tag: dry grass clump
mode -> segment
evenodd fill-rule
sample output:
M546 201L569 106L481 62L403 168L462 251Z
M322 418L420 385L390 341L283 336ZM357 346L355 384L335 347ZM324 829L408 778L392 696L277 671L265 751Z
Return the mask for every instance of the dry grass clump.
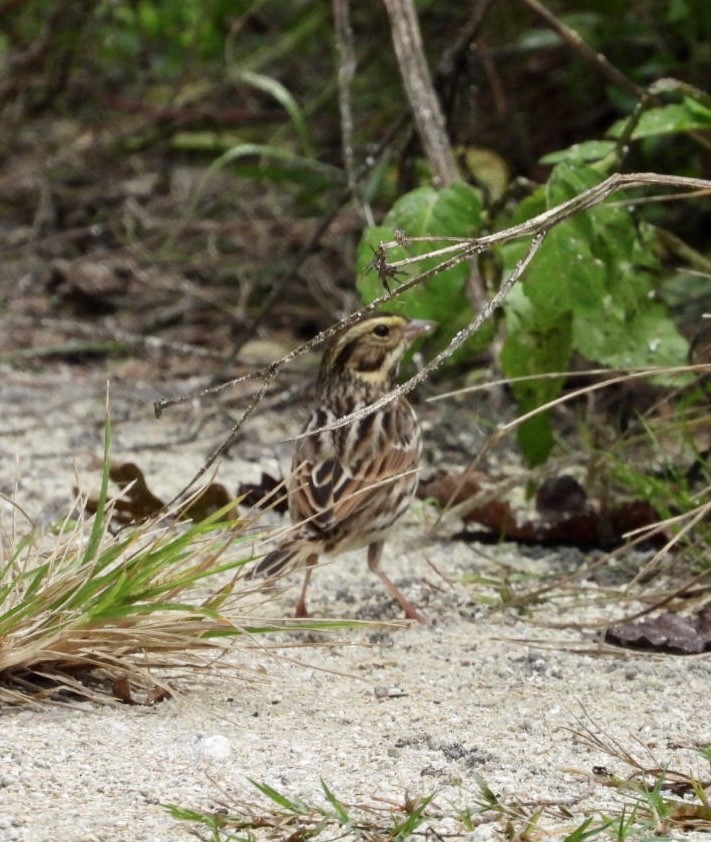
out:
M79 502L75 511L51 533L40 534L34 529L23 535L15 522L0 540L0 701L20 701L65 698L67 692L97 699L152 703L170 693L169 680L178 673L212 664L238 639L284 627L255 620L255 588L240 576L241 569L251 558L247 521L225 518L227 506L200 522L185 525L166 512L113 534L110 527L112 504L108 499L110 430L107 424L102 485L96 514L88 519ZM251 596L251 611L245 607Z

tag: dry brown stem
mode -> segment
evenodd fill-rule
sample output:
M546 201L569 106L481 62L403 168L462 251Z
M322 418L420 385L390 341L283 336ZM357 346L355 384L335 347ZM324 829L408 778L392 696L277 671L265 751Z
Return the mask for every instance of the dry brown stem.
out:
M640 97L644 94L644 90L611 64L606 57L589 46L581 37L578 32L567 26L542 3L537 0L523 0L523 3L544 20L561 38L568 45L586 61L597 67L610 82L636 97Z
M393 43L404 85L424 152L431 169L435 185L439 187L450 185L460 179L456 163L447 134L444 116L435 90L426 60L416 12L412 0L383 0L390 18Z

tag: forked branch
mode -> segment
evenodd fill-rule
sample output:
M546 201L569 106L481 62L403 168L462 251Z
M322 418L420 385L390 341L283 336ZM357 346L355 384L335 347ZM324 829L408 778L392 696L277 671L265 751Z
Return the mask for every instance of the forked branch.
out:
M617 173L575 197L515 226L482 237L466 238L426 254L391 263L385 259L386 250L402 244L397 242L382 243L380 247L383 254L382 264L389 273L400 267L435 257L444 258L439 265L398 286L289 353L261 370L205 390L197 394L156 402L155 409L158 416L169 406L209 395L248 379L262 379L263 385L253 397L223 443L210 454L205 463L176 498L182 497L233 444L243 425L255 410L279 370L293 360L317 347L337 333L406 291L451 267L498 244L525 237L531 237L531 244L525 257L467 327L455 335L448 346L417 374L375 403L358 412L345 417L325 429L341 427L377 410L390 401L413 390L444 363L500 306L533 259L547 231L564 221L599 204L617 192L643 186L671 187L695 192L688 195L711 195L711 180L652 173Z

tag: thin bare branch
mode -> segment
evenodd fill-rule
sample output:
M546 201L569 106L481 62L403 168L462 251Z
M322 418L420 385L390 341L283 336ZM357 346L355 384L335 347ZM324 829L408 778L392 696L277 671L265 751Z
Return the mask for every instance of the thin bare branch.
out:
M504 281L498 291L486 304L472 322L454 336L447 347L437 355L415 375L375 402L339 419L327 426L310 431L294 438L294 440L302 437L336 429L361 419L375 412L391 401L409 393L423 382L461 347L493 314L503 302L515 284L522 276L542 244L546 233L542 230L532 238L528 252Z
M461 179L447 134L445 119L432 80L427 63L413 0L384 0L390 20L392 38L402 78L425 155L431 167L434 183L442 188Z
M336 45L339 61L337 79L338 77L339 106L341 125L341 141L344 166L346 171L348 187L354 199L364 223L369 227L375 224L373 213L361 190L355 159L354 138L354 124L351 95L351 88L357 64L353 33L350 21L349 0L333 0L334 28Z
M435 83L439 85L444 79L453 75L457 66L462 60L477 35L488 12L496 0L479 0L474 5L469 17L462 27L454 42L444 50L437 64L435 71Z
M434 257L459 252L460 259L466 259L473 254L510 240L531 236L546 230L572 216L593 207L620 190L635 187L658 185L676 187L702 191L707 195L711 195L711 180L653 173L615 173L603 181L571 199L545 211L518 225L481 237L468 240L464 239L459 243L436 251ZM392 269L431 258L434 254L428 253L415 258L410 258L386 264ZM384 249L397 247L399 243L393 241L381 244Z
M587 44L577 31L567 26L539 0L521 0L524 4L541 17L561 38L569 46L585 61L597 69L608 81L630 94L639 99L636 111L638 117L653 104L659 102L661 94L673 91L679 92L688 91L695 95L704 95L704 93L676 79L658 79L645 89L626 76L603 55ZM703 132L692 131L688 134L698 143L707 149L711 149L711 144ZM624 140L627 141L637 123L634 118L628 122L628 135Z
M523 3L544 20L562 39L567 44L585 60L599 69L604 77L618 87L636 97L641 97L644 93L644 89L636 84L613 65L609 61L604 55L596 51L585 42L576 30L569 27L557 17L542 3L537 0L522 0Z

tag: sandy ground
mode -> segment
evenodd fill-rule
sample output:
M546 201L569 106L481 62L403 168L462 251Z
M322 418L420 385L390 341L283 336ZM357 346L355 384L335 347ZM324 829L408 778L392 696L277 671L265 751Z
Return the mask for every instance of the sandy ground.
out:
M87 703L39 709L0 708L0 840L13 842L101 840L135 842L189 839L194 825L174 820L163 804L202 810L270 807L248 778L313 804L326 805L321 780L346 804L376 807L385 826L406 798L436 793L418 839L505 839L505 818L491 814L471 830L460 818L467 810L474 816L482 799L477 780L484 779L503 805L529 816L544 804L536 838L563 839L592 812L613 814L634 804L592 773L597 766L623 778L635 770L603 747L618 744L645 768L668 767L709 781L709 765L694 748L711 744L711 659L655 657L600 648L588 629L615 607L593 598L598 584L585 580L585 597L564 596L520 612L484 604L496 596L496 586L466 583L473 574L496 581L585 563L576 553L522 553L513 546L485 547L449 541L456 522L431 535L435 512L418 502L386 548L385 568L433 623L429 626L355 628L297 646L296 636L277 638L283 648L266 653L256 646L236 649L226 674L201 673L174 698L152 708L99 706ZM66 511L77 479L85 491L97 487L104 399L101 377L59 367L42 375L3 370L0 445L3 493L13 495L38 522L48 522ZM230 423L219 413L192 442L180 442L205 413L194 406L156 422L152 415L153 389L122 374L113 382L114 458L138 461L156 492L169 497L191 476ZM318 569L312 588L311 609L316 616L394 620L398 614L357 553ZM234 455L220 467L219 479L233 490L239 481L256 479L261 467L274 471L290 449L278 441L296 426L283 415L267 424L257 419ZM268 609L279 617L293 605L299 578ZM662 828L662 839L707 839L706 833ZM289 831L263 831L254 838L287 839ZM4 506L0 524L7 533L12 515ZM524 829L525 818L511 818L515 831ZM339 837L333 826L318 839Z

